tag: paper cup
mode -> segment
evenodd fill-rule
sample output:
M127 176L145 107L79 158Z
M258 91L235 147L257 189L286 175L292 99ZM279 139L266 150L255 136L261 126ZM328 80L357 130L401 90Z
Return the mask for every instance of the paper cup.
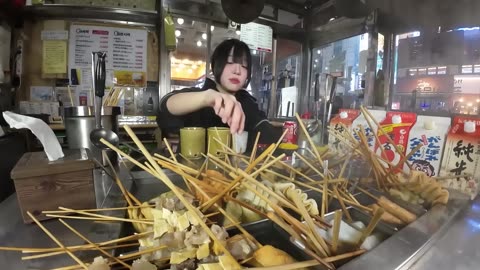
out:
M240 134L234 134L233 137L233 150L237 153L242 154L246 152L247 145L248 139L248 132L244 131Z

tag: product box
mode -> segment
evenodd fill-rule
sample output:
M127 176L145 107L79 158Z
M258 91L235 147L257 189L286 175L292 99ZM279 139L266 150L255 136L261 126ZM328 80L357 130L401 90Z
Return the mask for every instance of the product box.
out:
M416 123L411 130L409 135L408 146L406 152L408 154L420 144L424 145L408 159L410 164L412 165L412 169L425 172L429 176L433 177L439 175L440 166L446 138L448 131L450 127L451 119L447 117L418 116ZM410 168L405 164L404 169L407 173Z
M478 186L480 178L480 118L464 117L455 117L452 127L447 137L445 149L440 172L440 177L451 176L457 176L460 178L453 178L442 181L445 187L455 189L467 194L473 199L478 193ZM470 175L470 177L463 177L466 175Z
M347 134L352 132L352 126L354 121L360 114L360 110L344 109L340 109L340 113L338 115L331 119L330 124L330 128L341 134ZM328 141L330 150L340 153L345 153L352 150L347 147L336 137L332 135L329 135L329 139Z
M368 141L369 146L372 151L374 150L375 146L375 139L374 135L377 131L377 126L370 120L373 126L374 131L371 129L366 120L364 115L360 114L353 122L352 127L353 125L352 132L354 138L360 141L360 139L357 135L356 132L360 132L360 125L365 130ZM369 110L370 114L374 117L377 122L380 122L384 120L386 115L386 111L378 110Z
M380 124L380 126L383 130L392 140L399 150L405 155L408 144L409 134L411 129L416 121L416 114L408 112L388 112L385 119ZM402 159L401 154L396 151L395 146L390 143L386 136L379 131L376 131L379 137L380 145L376 144L375 149L376 154L382 157L393 165L397 165ZM384 151L381 151L383 147Z

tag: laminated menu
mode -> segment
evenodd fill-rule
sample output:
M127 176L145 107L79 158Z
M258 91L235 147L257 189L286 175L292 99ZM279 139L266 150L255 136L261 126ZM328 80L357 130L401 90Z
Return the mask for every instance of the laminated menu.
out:
M406 154L413 150L419 145L424 145L408 159L412 166L412 169L425 172L429 176L433 177L439 175L440 165L445 143L446 137L450 126L451 120L449 117L418 116L416 123L413 127L410 132ZM404 170L408 172L408 167L405 163Z
M408 112L388 112L385 119L380 124L380 126L383 130L391 139L396 146L401 152L401 153L397 153L395 146L391 144L387 137L379 131L377 133L379 137L380 145L377 143L375 146L375 150L376 154L382 157L393 165L397 165L401 161L402 157L401 154L405 155L409 137L410 131L416 121L416 114Z
M340 109L340 113L336 116L330 121L330 126L332 130L338 132L338 135L343 135L347 133L352 133L352 125L355 119L359 116L360 112L359 110L347 109ZM341 153L345 153L351 150L344 145L346 144L341 143L340 139L330 134L329 137L329 149L336 152Z
M377 127L373 122L373 121L369 119L371 124L372 124L373 130L372 130L368 124L364 114L362 114L356 118L353 122L352 127L353 125L352 133L355 139L360 140L356 133L360 131L360 126L361 128L362 126L365 131L370 149L373 151L375 146L375 139L374 135L377 131ZM374 117L377 122L379 122L383 121L386 115L386 111L378 110L369 110L370 114Z
M441 182L446 187L458 190L468 195L473 199L478 194L480 174L480 118L464 117L455 117L453 125L447 137L445 149L441 167L441 176L457 176L458 178L447 179Z

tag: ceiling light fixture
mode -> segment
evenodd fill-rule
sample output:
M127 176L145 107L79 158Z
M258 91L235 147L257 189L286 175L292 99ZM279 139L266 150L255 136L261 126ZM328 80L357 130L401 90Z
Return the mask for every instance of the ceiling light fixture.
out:
M184 23L184 19L182 18L177 18L177 22L180 26L181 25Z
M175 35L176 37L180 37L181 35L181 31L179 30L175 30Z
M215 28L214 25L211 25L210 30L213 31L214 31Z
M199 39L199 41L197 41L196 45L199 47L203 46L202 45L202 43Z
M205 41L207 38L207 34L205 33L204 34L203 32L202 37Z

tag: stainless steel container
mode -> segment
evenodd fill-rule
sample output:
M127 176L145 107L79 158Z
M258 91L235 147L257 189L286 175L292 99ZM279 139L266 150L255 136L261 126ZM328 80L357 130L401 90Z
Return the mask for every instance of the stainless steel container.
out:
M102 157L102 151L90 142L90 132L95 129L95 123L94 106L77 106L75 107L68 107L64 109L64 122L69 149L75 149L86 148L92 150L93 157L104 164ZM121 112L120 107L102 107L101 116L101 122L103 127L108 130L111 130L118 134L118 116ZM116 160L114 155L107 152L109 157Z

